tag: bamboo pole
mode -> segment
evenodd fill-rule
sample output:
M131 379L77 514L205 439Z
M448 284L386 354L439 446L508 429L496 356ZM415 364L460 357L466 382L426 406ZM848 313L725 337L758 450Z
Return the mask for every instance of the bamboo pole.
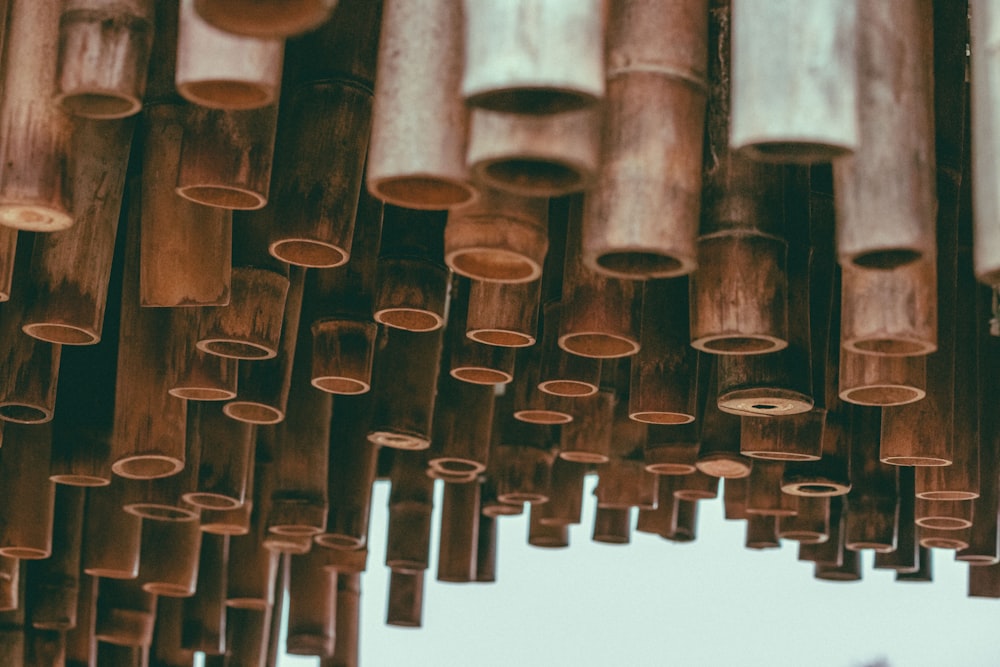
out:
M658 475L685 475L694 473L697 469L696 464L700 443L698 437L698 427L692 422L687 424L675 425L651 425L648 430L648 436L643 455L646 470Z
M333 654L334 649L336 622L336 605L337 573L324 570L322 554L315 550L309 554L292 556L289 581L288 622L286 649L289 654L328 656Z
M148 648L151 643L154 629L156 608L156 596L143 589L139 581L112 580L100 580L98 591L97 614L95 636L101 646L105 644L123 647L143 647ZM98 663L105 664L101 659L99 647Z
M278 561L277 554L264 546L263 541L267 534L266 511L272 483L271 463L257 463L254 474L254 489L249 533L231 537L226 603L228 607L245 608L263 611L274 603L274 585Z
M740 418L735 415L723 412L717 408L717 387L716 360L702 354L700 361L698 371L699 375L697 383L707 383L706 395L703 412L700 418L700 446L696 463L698 470L706 474L727 478L745 477L750 474L751 460L740 454Z
M760 514L766 514L778 517L792 516L798 514L798 497L790 494L784 493L781 488L781 482L784 470L784 463L779 461L761 460L755 460L748 477L748 487L746 509L747 515ZM680 491L675 490L675 495Z
M48 465L51 449L51 424L31 425L8 423L3 428L3 445L0 449L0 506L4 507L4 520L0 525L0 555L29 560L49 558L52 552L55 492L55 485L48 477Z
M605 463L609 460L612 444L612 435L616 398L614 392L609 390L603 390L589 396L575 398L573 402L574 412L574 419L561 428L560 435L559 458L570 462L600 464Z
M437 580L458 583L467 583L475 580L476 574L477 551L479 535L480 499L480 486L477 480L466 483L445 483L443 496L439 537Z
M230 607L227 611L227 635L228 659L230 664L237 664L248 667L264 667L268 651L268 629L272 613L269 607L264 609Z
M630 508L604 508L598 507L595 513L592 540L598 542L606 544L621 545L630 544L631 537Z
M534 347L519 348L516 353L514 379L511 387L513 415L515 419L530 423L550 425L566 424L574 420L572 399L540 390L540 361L541 349Z
M216 307L204 315L197 345L199 350L225 357L256 360L272 358L277 355L285 304L289 287L288 276L265 269L246 266L237 266L232 269L230 300L228 304Z
M823 436L825 428L826 410L814 410L808 412L778 417L755 417L745 416L741 418L741 429L740 450L743 455L751 458L784 461L819 461L822 457Z
M897 485L898 511L896 515L896 547L892 552L875 553L874 568L894 569L898 572L914 572L918 568L920 547L917 538L917 530L915 522L915 468L911 466L900 466L897 470Z
M338 576L336 644L333 658L321 661L322 667L358 667L359 663L360 589L360 574Z
M157 597L156 608L156 617L152 641L150 648L150 662L156 667L194 667L194 651L182 645L185 627L184 612L188 599L165 597Z
M744 544L746 548L758 550L780 548L780 541L777 534L778 517L770 514L749 514L747 518L746 532Z
M170 311L168 330L183 341L182 366L178 369L177 376L168 392L173 396L184 399L196 401L226 401L237 397L238 364L236 359L212 354L197 349L196 342L203 325L203 320L211 310L207 308L175 308Z
M448 320L444 354L451 378L465 382L482 385L507 384L513 380L515 361L515 348L487 344L467 334L471 302L471 293L477 283L460 276L453 276L449 299ZM506 339L506 333L491 328L488 335ZM442 377L439 381L443 388L452 385ZM497 306L501 303L496 303L489 306Z
M289 37L314 29L329 19L337 5L337 0L297 0L290 2L283 0L195 0L195 7L202 18L222 30L235 34L260 37Z
M716 498L718 494L719 478L699 471L688 475L679 476L673 482L674 495L679 499L688 500L708 500Z
M845 547L852 550L873 549L877 552L891 552L896 546L896 528L898 509L897 472L894 467L886 464L873 456L879 436L881 419L879 408L852 406L849 411L851 448L851 491L846 495Z
M655 534L666 539L671 533L673 520L678 499L674 496L673 487L673 479L659 480L657 488L657 501L654 508L639 508L636 526L636 531L651 534Z
M792 540L801 543L818 543L826 541L829 537L830 503L829 497L813 497L806 496L798 498L796 515L779 517L777 535L782 539Z
M973 514L974 506L971 500L928 499L917 496L915 507L915 522L917 526L934 530L957 531L971 528L973 521ZM971 535L967 534L962 538L967 540Z
M478 474L486 471L489 455L495 398L494 387L487 385L469 385L458 381L449 375L442 374L440 378L433 422L432 438L427 461L430 468L447 473L467 474L471 473Z
M143 667L148 664L149 650L147 646L134 646L113 644L103 641L98 641L97 660L99 664L107 664L113 667Z
M217 655L225 653L226 617L226 587L228 576L229 536L208 534L202 536L198 562L197 579L194 595L183 599L180 646L191 651L200 651L206 654ZM160 596L157 624L158 630L160 622L159 613L166 598Z
M932 553L931 548L918 545L918 550L917 565L913 572L897 572L895 579L898 582L932 582Z
M946 529L922 527L917 527L921 547L925 547L929 549L944 549L958 551L968 548L969 544L969 530L967 526L965 529ZM903 575L898 574L897 578Z
M87 495L87 506L85 514L82 560L83 571L91 576L107 579L134 579L138 574L140 551L142 518L123 509L126 480L116 476L109 486L90 490Z
M96 655L97 643L94 636L97 611L96 607L97 597L97 578L81 574L80 593L78 597L77 622L75 627L66 632L66 667L89 667L96 662Z
M996 564L969 568L967 593L968 597L1000 598L1000 568Z
M252 446L255 440L253 425L228 418L222 411L221 406L213 402L196 402L189 406L188 416L187 439L198 439L200 453L196 489L183 495L184 500L199 508L220 509L235 509L246 501L246 483L252 463Z
M505 395L496 405L493 440L494 444L491 450L491 458L496 460L495 473L496 477L497 497L500 501L514 504L547 502L551 494L551 472L555 457L554 442L555 435L551 426L521 421L511 415L510 401Z
M569 526L565 524L545 524L542 520L545 505L532 504L529 510L529 525L527 541L530 546L549 549L561 549L569 546Z
M862 354L846 349L841 351L840 386L840 398L844 401L860 405L879 406L883 407L901 405L918 401L926 397L926 356L888 356L872 354Z
M14 611L23 614L24 606L22 579L22 569L20 559L6 556L0 556L0 611L7 612Z
M844 548L843 561L840 566L832 566L816 563L814 570L814 577L820 580L842 582L856 582L862 580L862 574L860 553L856 551L851 551Z
M497 579L498 533L498 520L481 512L478 518L479 528L476 549L475 577L474 581L478 583L495 583Z
M144 518L142 530L140 564L138 578L143 590L153 594L171 597L189 597L195 594L198 574L202 535L197 517L178 520L164 520Z
M394 570L409 572L426 570L428 566L430 546L431 518L433 507L433 497L434 481L425 474L426 466L424 455L415 452L395 451L393 458L389 504L388 531L385 564Z
M582 514L584 478L588 469L588 465L557 458L553 463L550 481L552 492L548 502L534 506L539 512L539 521L544 525L574 525L580 523Z
M739 478L725 478L723 495L724 505L724 518L727 520L738 520L745 519L749 516L746 512L746 505L748 489L748 480L746 476Z
M52 549L50 557L29 564L27 572L27 591L30 623L33 627L44 630L65 631L76 626L78 601L80 593L81 553L84 513L85 490L60 484L56 489L55 496L52 531Z
M424 572L420 570L413 572L390 570L386 610L386 625L401 627L418 628L422 626L424 583Z
M489 345L505 347L520 347L534 345L539 335L538 330L539 304L541 280L513 284L476 280L471 282L469 297L469 310L464 334L471 339Z

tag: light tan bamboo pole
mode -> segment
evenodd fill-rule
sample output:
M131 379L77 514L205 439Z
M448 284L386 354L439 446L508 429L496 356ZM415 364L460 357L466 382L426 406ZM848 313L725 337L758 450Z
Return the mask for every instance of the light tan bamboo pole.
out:
M231 419L225 415L217 402L194 402L189 405L186 437L190 440L197 440L200 455L195 489L183 494L183 500L197 507L212 509L236 509L248 500L246 490L247 482L253 463L253 446L255 442L255 430L253 425Z
M717 397L718 383L716 369L716 359L703 353L699 358L697 382L707 384L707 389L700 420L700 446L696 463L698 470L706 474L727 478L745 477L750 474L751 460L740 453L740 417L718 410Z
M96 664L96 640L94 636L96 622L97 578L81 574L80 593L78 597L77 622L75 627L66 632L66 667L88 667L92 664Z
M233 664L246 665L246 667L265 667L268 650L268 630L272 613L270 608L261 609L230 607L227 611L227 637L226 641L229 663Z
M127 166L135 121L127 120L108 123L89 120L76 120L71 145L74 156L74 209L78 215L74 227L56 234L47 234L35 240L31 260L31 279L37 294L26 311L22 325L23 330L33 337L51 342L75 345L93 344L101 339Z
M57 101L66 112L79 116L100 119L123 118L140 112L144 95L152 47L155 10L153 0L129 0L122 2L111 0L72 0L64 3L60 23Z
M134 579L138 574L141 537L141 516L124 511L123 507L126 482L123 478L115 478L109 486L90 490L88 494L84 525L82 564L83 571L91 576L109 579Z
M826 417L826 411L821 409L798 414L776 417L756 417L744 416L741 420L741 433L740 450L743 455L758 459L765 459L781 461L817 461L821 459Z
M650 425L646 444L643 454L643 460L647 471L660 475L686 475L697 471L696 462L700 445L697 426L692 422L687 424L675 425Z
M540 349L536 347L518 348L516 355L514 378L511 388L513 415L515 419L530 423L552 425L570 423L574 418L572 411L573 401L567 397L540 391Z
M544 513L542 509L545 505L534 504L529 506L529 526L527 539L529 546L551 549L565 548L569 546L569 526L565 524L545 524L540 520Z
M334 649L336 622L336 601L337 573L325 570L322 550L314 549L311 553L291 557L291 562L288 595L288 625L286 643L286 652L296 655L331 656Z
M225 653L226 613L226 587L228 575L229 536L208 534L202 535L194 596L184 598L182 610L183 625L179 645L191 651L198 651L216 655ZM158 610L157 629L160 623L159 613L166 598L161 597Z
M860 405L881 406L890 406L901 405L921 400L926 396L926 356L887 356L875 354L863 354L846 349L841 351L840 367L840 398L844 401Z
M171 597L191 597L195 592L197 581L202 535L197 517L178 520L143 519L140 566L137 580L146 592Z
M172 396L193 401L227 401L236 397L238 380L238 360L230 357L224 357L205 352L196 348L198 334L202 331L204 318L210 314L211 308L175 308L170 310L169 327L172 335L182 337L185 351L182 356L182 365L172 386L168 391Z
M377 471L378 448L367 440L368 423L372 415L373 401L370 395L358 397L338 397L334 401L329 443L330 461L328 475L328 502L329 508L325 530L314 538L318 546L340 549L360 549L367 546L372 490Z
M513 284L474 280L471 284L469 299L469 311L466 324L466 335L473 340L490 345L505 347L518 347L534 345L539 336L538 329L539 302L541 281Z
M971 144L973 165L974 245L974 266L977 279L988 285L1000 284L1000 226L997 222L1000 211L1000 197L995 186L999 167L996 134L993 130L1000 120L997 108L992 101L1000 90L1000 60L995 47L1000 39L1000 11L992 3L981 0L970 1L971 18L969 24L971 28L972 110L972 133L975 139Z
M470 385L458 381L449 375L441 374L438 387L438 397L436 401L431 443L428 453L428 465L433 469L447 473L468 474L486 472L494 414L495 394L493 385Z
M189 101L204 107L223 109L253 109L273 104L278 98L281 85L284 44L282 39L237 36L218 29L204 20L195 9L195 0L180 0L177 49L176 84L178 92Z
M159 596L156 602L156 617L152 642L150 648L150 658L151 664L161 667L193 667L194 661L194 651L183 646L183 637L185 626L184 612L188 599L165 597Z
M915 572L919 565L919 546L915 521L915 468L911 466L899 466L897 470L897 485L898 511L896 515L896 548L890 552L876 553L873 566L877 569L892 569L898 572Z
M59 484L55 490L54 518L52 529L52 551L50 557L29 564L27 572L27 590L30 624L37 629L64 631L77 625L77 610L80 591L81 557L85 494L84 489Z
M466 483L445 483L442 504L440 530L439 534L437 580L458 583L467 583L475 580L476 574L477 551L479 535L480 499L480 484L476 480Z
M52 99L57 89L56 70L59 42L59 16L62 4L56 0L37 1L21 0L10 4L4 47L3 99L0 103L0 123L7 128L0 143L0 158L4 167L0 180L0 224L18 229L49 232L66 229L74 224L72 182L69 149L72 123Z
M254 475L254 490L249 532L244 535L231 536L226 606L263 610L274 603L274 584L277 571L278 554L264 547L263 541L267 534L266 508L271 488L271 463L258 463Z
M235 34L260 37L288 37L312 30L328 20L338 5L337 0L256 0L195 0L195 7L202 18L220 29Z
M666 278L692 272L696 265L696 239L700 208L704 123L707 86L707 39L708 3L704 0L664 4L652 2L611 3L610 7L606 49L607 95L602 141L602 161L584 215L583 245L584 259L589 268L608 275L629 278Z
M385 564L394 570L409 572L427 570L429 559L431 523L434 483L425 473L426 468L425 457L422 453L395 451L393 457L390 478L389 515Z
M825 162L855 150L859 142L857 60L855 41L858 30L858 2L829 0L800 7L790 2L765 2L737 3L733 8L732 135L730 140L733 150L742 150L755 159L784 162Z
M386 625L400 627L411 627L418 628L422 626L424 586L424 571L407 572L391 569L388 587L386 610Z
M484 0L466 0L465 5L465 62L461 93L469 105L520 113L543 114L593 105L603 97L605 92L603 50L606 9L603 0L567 4L556 1L528 2L521 0L498 5Z
M460 97L464 35L463 10L461 4L437 0L422 2L387 2L383 11L376 81L367 184L370 193L390 203L411 208L444 209L463 204L475 198L477 193L469 178L465 163L465 152L468 129L468 112Z
M595 514L592 537L593 541L606 544L621 545L629 544L631 539L630 508L604 508L598 507Z
M830 501L829 497L806 497L798 497L797 512L794 516L785 516L779 517L778 526L778 536L782 539L792 540L801 543L819 543L827 540L829 536L829 509Z
M852 487L846 498L846 514L844 530L846 548L853 550L873 549L877 552L892 551L896 546L896 520L898 509L897 476L894 467L886 464L873 455L876 441L879 437L881 421L880 409L875 407L851 406L848 413L851 454L851 477Z
M51 424L31 425L8 423L3 427L3 446L0 450L0 493L5 511L5 520L0 526L0 555L29 560L48 558L52 551L55 485L48 477L48 464L51 448Z
M147 647L151 644L155 621L156 607L156 595L144 590L138 580L111 580L100 580L98 590L97 613L95 636L99 643L127 647Z

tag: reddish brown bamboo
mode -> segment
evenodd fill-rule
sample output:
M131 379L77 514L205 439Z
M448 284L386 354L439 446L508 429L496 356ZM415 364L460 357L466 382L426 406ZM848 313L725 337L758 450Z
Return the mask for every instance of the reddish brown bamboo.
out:
M545 504L532 504L529 510L529 525L527 541L530 546L549 549L557 549L569 547L569 526L565 524L546 524L542 520Z
M999 35L997 8L990 2L976 1L971 3L971 14L974 18L969 23L971 30L970 43L972 55L972 132L977 138L972 157L973 161L972 176L974 180L974 265L976 277L985 284L994 285L1000 281L1000 267L998 263L998 226L992 223L1000 209L996 190L992 185L997 169L998 154L995 140L980 143L980 138L996 136L993 130L997 123L997 108L993 102L997 94L996 74L998 61L996 47Z
M846 498L846 516L844 528L846 548L853 550L873 549L877 552L892 551L896 546L896 517L898 510L897 477L895 468L880 461L874 454L880 431L881 416L878 408L851 406L848 413L851 444L851 475L852 487Z
M657 489L657 500L655 508L643 508L639 510L636 526L636 531L658 535L664 538L671 534L675 511L678 500L674 495L672 478L660 480Z
M88 490L87 507L85 515L82 561L83 571L91 576L109 579L134 579L138 574L140 551L142 519L138 515L124 511L123 506L126 480L117 476L109 486Z
M496 474L497 496L500 501L514 504L547 502L551 493L551 472L555 457L552 427L526 422L509 417L509 403L502 399L496 406L496 420L493 439L496 444L491 451L491 456L496 458Z
M420 570L413 572L390 570L386 610L386 624L392 626L418 628L422 626L424 584L424 572Z
M225 653L226 617L226 587L228 576L229 536L208 534L201 537L196 588L193 596L184 599L182 610L182 628L180 645L185 649L216 655ZM170 598L160 597L157 623L157 631L160 624L159 614L162 610L163 601Z
M476 550L475 583L495 583L497 579L498 533L498 521L493 517L481 513L478 518L479 526L478 538Z
M918 496L915 505L915 522L917 526L934 530L957 531L971 528L973 521L973 514L974 506L972 500L926 499ZM971 535L967 533L963 537L966 541Z
M427 461L431 468L448 473L464 474L485 472L488 461L495 400L494 387L487 385L469 385L458 381L449 375L441 374L433 424L433 433Z
M608 544L623 545L630 543L631 537L630 508L604 508L598 507L595 513L592 541Z
M187 432L187 439L198 439L200 452L196 490L184 494L183 499L199 508L220 509L235 509L247 501L246 486L253 461L254 427L250 424L231 419L223 413L221 405L214 402L196 402L189 406Z
M754 417L744 416L741 420L741 439L740 450L742 454L751 458L784 461L816 461L821 459L826 417L826 411L822 409L814 409L808 412L778 417Z
M458 583L467 583L475 580L480 510L480 486L477 480L467 483L445 483L441 515L441 524L439 536L437 580Z
M428 566L430 545L431 516L433 507L433 492L434 482L425 473L426 466L424 454L395 451L393 458L389 504L388 531L385 564L394 570L409 572L426 570Z
M843 551L843 560L840 566L833 566L816 563L814 570L814 577L820 580L842 582L854 582L862 580L862 574L860 553L856 551L850 551L845 548Z
M85 490L60 484L55 491L54 518L52 529L52 549L50 557L29 564L27 572L27 590L30 624L36 628L46 630L65 631L75 626L77 622L78 597L80 592L81 553L84 512Z
M20 559L6 556L0 556L0 611L5 612L13 611L23 613L24 605L23 593L25 588L22 584L21 564Z
M612 443L612 428L614 411L617 400L613 391L603 390L592 395L573 399L574 419L561 429L559 458L569 461L581 463L605 463L609 459Z
M137 581L141 584L142 589L150 593L172 597L189 597L194 594L197 582L202 535L197 517L178 520L144 519L142 529L140 567Z
M241 265L232 269L231 297L229 303L215 308L205 315L197 345L200 350L221 356L242 359L268 359L276 356L280 338L283 313L289 287L289 280L285 275L268 270Z
M81 574L80 593L78 597L77 622L75 627L66 632L66 667L88 667L92 664L96 664L96 655L97 643L94 636L97 611L96 605L97 599L97 578Z
M674 425L651 425L648 430L648 436L643 455L645 466L648 471L660 475L685 475L693 473L697 470L696 464L700 443L698 439L698 427L693 423Z
M798 497L781 491L781 482L784 470L784 463L778 461L758 460L753 463L748 480L748 488L746 508L747 515L764 514L780 517L797 515L798 511Z
M48 477L48 462L51 450L51 424L31 425L8 423L3 428L3 446L0 450L0 492L5 519L0 526L0 555L29 560L48 558L52 551L55 485Z
M945 549L959 551L968 548L969 544L969 528L959 529L945 529L922 527L917 528L920 545L928 549ZM897 578L904 576L901 574L897 574Z
M145 518L172 520L179 520L197 518L198 510L184 500L184 495L197 489L198 470L200 466L201 443L198 439L186 437L186 433L182 431L180 436L184 445L183 458L184 465L181 470L173 474L152 478L126 478L122 504L125 510Z
M793 516L785 516L779 517L778 526L778 536L782 539L792 540L801 543L818 543L826 541L829 537L830 503L829 497L809 497L798 497L797 504L797 513Z
M271 464L257 464L254 475L254 491L249 533L231 537L226 606L264 611L274 602L274 583L277 570L278 556L262 544L267 533L266 524L266 502L270 494Z
M469 308L465 330L468 337L479 342L500 347L520 347L534 345L538 336L538 316L541 281L514 284L472 280L469 296Z
M464 382L482 385L507 384L513 379L515 360L515 348L487 344L467 334L469 311L471 304L471 291L477 283L463 277L453 276L449 306L445 350L450 376ZM507 338L506 333L495 330L489 330L488 336ZM445 386L449 384L443 378L440 383ZM494 309L499 303L487 304Z
M182 646L184 627L184 609L189 599L165 597L158 597L156 607L156 617L150 653L151 664L157 667L193 667L194 661L194 651Z
M708 385L701 421L700 445L696 467L703 473L724 478L746 477L750 472L751 460L740 454L740 418L733 414L725 413L718 409L717 400L717 385L716 362L703 354L700 358L708 363L699 364L698 381Z
M122 645L98 641L97 660L99 664L107 664L116 667L143 667L148 664L149 654L149 646L138 646Z
M846 349L841 351L840 386L840 398L844 401L860 405L883 406L903 405L921 400L926 396L926 356L887 356L875 354L863 354Z
M996 564L969 568L967 593L968 597L1000 598L1000 568Z
M558 342L561 325L562 304L558 301L546 305L542 324L541 359L539 363L539 381L538 388L542 392L559 396L582 397L591 395L598 391L601 368L601 359L585 357L570 353L560 347Z
M777 535L778 516L766 514L750 514L747 518L745 541L745 548L758 550L780 548L780 541Z
M204 318L210 314L211 308L175 308L170 311L169 324L171 335L179 336L183 341L182 365L178 370L176 378L168 391L173 396L184 399L198 401L225 401L235 398L237 394L238 363L236 359L208 353L196 348L198 333L202 330Z
M318 549L308 554L291 557L286 648L290 654L327 656L332 655L334 648L336 621L336 601L337 573L324 570L323 555Z
M747 518L746 507L748 488L748 480L746 476L739 478L726 478L724 485L723 499L724 501L724 518L727 520L739 520Z
M830 531L828 539L824 542L807 544L799 543L798 560L835 565L843 563L843 517L842 512L843 502L841 497L830 497L830 520L829 525Z
M227 611L227 636L226 641L229 663L249 667L264 667L268 651L268 629L272 612L270 608L261 609L230 607Z
M195 0L195 7L202 18L222 30L235 34L262 37L287 37L312 30L329 19L337 4L336 0L297 0L290 2L283 0Z
M541 349L536 347L519 348L516 355L514 380L508 393L512 395L512 410L515 419L530 423L547 425L566 424L575 420L572 412L573 401L567 397L541 391L540 386L540 359Z
M899 466L897 472L897 484L898 510L896 516L896 547L892 552L875 553L874 568L894 569L898 572L913 572L918 568L920 547L917 538L917 530L915 520L915 482L914 475L915 469L911 466Z
M99 585L95 636L99 643L125 647L147 647L151 644L155 621L156 605L156 596L144 590L139 581L102 580Z
M338 576L336 644L334 655L331 659L321 661L322 667L358 667L359 663L360 589L360 574Z

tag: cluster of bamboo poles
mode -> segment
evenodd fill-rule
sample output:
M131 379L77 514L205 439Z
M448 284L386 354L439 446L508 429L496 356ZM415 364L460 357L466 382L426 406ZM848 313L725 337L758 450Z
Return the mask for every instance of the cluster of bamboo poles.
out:
M903 580L930 578L930 548L949 549L970 565L969 595L1000 597L998 493L1000 345L994 285L1000 281L1000 49L1000 11L988 0L742 0L731 10L725 0L4 0L0 124L0 407L0 663L14 665L190 665L199 650L209 665L274 665L282 608L288 606L288 652L322 656L324 666L357 665L359 578L365 567L372 484L391 481L386 564L391 570L387 623L420 626L435 480L444 483L437 579L454 582L495 580L497 518L530 510L530 545L561 548L581 516L584 475L597 473L595 540L626 544L633 528L681 542L695 539L698 501L724 494L726 518L746 520L748 548L769 548L793 540L820 579L857 580L862 549Z

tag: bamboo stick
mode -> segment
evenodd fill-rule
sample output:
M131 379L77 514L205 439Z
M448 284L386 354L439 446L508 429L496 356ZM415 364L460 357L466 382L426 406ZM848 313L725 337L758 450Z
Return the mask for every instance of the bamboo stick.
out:
M463 277L453 276L449 306L445 351L450 377L465 382L482 385L507 384L513 380L515 361L515 348L487 344L467 334L471 302L471 292L477 283ZM484 337L508 338L507 333L492 329ZM442 378L439 382L444 386L452 386ZM491 303L494 307L501 304ZM517 333L510 336L517 337Z
M200 464L201 446L200 439L188 438L184 430L180 435L184 444L183 455L184 466L179 471L172 474L153 478L130 478L125 476L126 482L123 493L122 504L125 510L145 518L172 520L197 519L198 509L187 503L184 499L185 494L196 491Z
M837 566L842 564L845 550L843 546L844 538L843 526L844 528L843 511L844 503L842 497L830 497L830 518L829 527L830 531L828 539L824 542L812 543L800 543L798 553L798 560Z
M98 663L102 665L99 646L105 644L123 647L149 647L152 641L156 609L156 596L143 589L139 581L112 580L101 580L98 590L97 614L95 636L99 643Z
M555 457L553 432L551 426L525 422L510 417L509 403L503 399L496 407L497 421L494 428L494 445L490 456L497 459L496 474L497 496L500 501L514 504L547 502L551 494L551 472Z
M478 518L479 526L478 539L476 548L475 583L495 583L497 576L498 536L498 520L481 512Z
M235 509L247 501L246 484L253 462L254 427L250 424L231 419L223 413L221 405L214 402L194 402L189 407L188 416L187 439L198 439L200 452L196 490L184 494L184 500L199 508L218 509Z
M183 598L180 646L191 651L200 651L207 654L216 655L225 654L227 581L228 577L229 535L202 535L194 596ZM157 622L157 630L160 624L159 614L162 609L163 601L168 598L160 597Z
M574 411L574 420L564 425L560 432L559 458L570 462L603 464L609 460L612 444L612 427L614 419L615 405L617 400L613 391L603 390L589 396L575 398L573 403Z
M491 433L494 416L495 395L493 386L483 385L469 386L456 380L449 375L442 374L439 383L433 426L432 438L427 461L430 468L447 473L481 473L486 471L489 456Z
M779 517L769 514L748 514L747 519L746 532L744 544L746 548L758 550L780 548L780 541L777 534L777 530Z
M296 655L308 655L329 656L333 654L334 649L336 622L336 603L337 573L324 570L322 554L315 549L313 553L291 557L286 648L288 653Z
M542 325L541 358L539 366L539 379L538 388L542 392L559 396L582 397L591 395L598 391L601 368L601 359L580 356L566 351L559 344L563 305L558 300L545 305Z
M280 338L283 314L290 282L285 275L268 270L245 266L239 266L232 269L231 297L228 304L214 308L203 317L203 329L199 336L197 345L200 350L221 356L240 359L268 359L276 356Z
M971 528L973 521L973 514L974 506L971 500L929 499L918 497L915 504L915 522L917 526L934 530L959 531ZM967 541L971 534L967 532L962 538Z
M134 579L138 574L140 552L142 517L123 510L125 487L127 483L123 478L115 477L109 486L89 491L85 516L82 561L83 571L93 577L109 579Z
M437 580L458 583L467 583L475 580L479 531L480 503L480 486L477 480L467 483L445 483L441 515L441 524L439 536Z
M175 397L197 401L226 401L236 397L238 378L238 363L236 359L208 353L196 348L199 331L203 330L205 317L210 317L211 308L175 308L170 311L169 323L170 331L183 340L182 366L178 369L177 376L168 392Z
M81 553L84 513L85 490L59 484L55 492L52 532L52 549L50 557L28 564L27 591L30 623L33 627L44 630L65 631L76 626L78 601L80 593Z
M740 478L725 478L723 497L724 503L724 518L727 520L734 520L747 519L749 515L746 512L746 507L748 488L748 477L742 477Z
M529 525L527 541L530 546L549 549L561 549L569 546L569 526L565 524L547 524L542 521L545 504L531 504L529 511Z
M698 427L692 423L677 425L651 425L648 431L648 437L643 454L644 463L647 471L660 475L685 475L694 473L697 469L696 464L700 443L698 437Z
M914 572L918 569L920 548L917 538L917 530L915 520L915 489L914 468L910 466L900 466L897 471L897 485L898 511L896 515L896 547L892 552L876 552L874 562L874 568L894 569L898 572Z
M540 386L540 349L535 347L518 348L516 355L514 379L512 383L512 409L514 418L524 422L547 425L566 424L575 420L572 411L573 403L569 398L541 391Z
M631 537L630 508L604 508L598 507L595 513L592 540L599 543L618 545L624 545L630 543Z
M665 479L659 481L657 488L657 500L654 508L639 508L635 531L658 535L666 539L671 534L675 511L678 500L674 494L673 479Z
M967 593L968 597L1000 598L1000 568L995 564L977 567L970 567L968 574L968 584Z
M151 664L156 667L194 667L194 651L181 646L184 629L184 609L187 603L188 599L165 597L158 597L156 603L156 617L152 641L149 652Z
M782 539L794 540L800 543L818 543L826 541L829 537L830 505L830 497L815 497L806 496L798 498L797 513L793 516L783 516L778 519L778 536Z
M143 590L153 594L171 597L189 597L195 594L198 574L202 535L197 517L175 520L144 519L142 529L140 565L137 581L141 584Z
M281 0L195 0L195 7L202 18L220 29L235 34L260 37L288 37L314 29L329 19L337 5L337 0L297 0L291 3Z
M897 470L877 459L874 454L880 431L881 414L878 408L852 406L849 411L851 447L851 491L846 495L845 546L850 550L873 549L877 552L892 551L896 546L896 518L898 511Z
M385 564L392 569L408 572L421 571L428 568L434 483L425 473L426 466L424 454L396 451L393 457L389 503L388 531Z
M44 629L29 627L25 629L26 652L24 665L32 667L64 667L66 659L66 642L65 633L58 630Z
M78 597L77 622L75 627L66 632L66 667L89 667L96 662L96 655L97 643L94 636L97 611L96 607L97 597L97 578L81 574L80 593Z
M790 494L784 493L781 488L781 482L784 470L784 463L779 461L761 460L755 460L748 477L748 487L746 509L747 515L760 514L767 514L778 517L792 516L798 514L798 497ZM675 490L675 495L680 491Z
M541 280L524 283L501 283L477 280L471 282L469 297L469 310L464 334L473 340L490 345L505 347L520 347L534 345L538 336L539 301L541 286Z
M386 625L401 627L414 627L418 628L422 626L424 583L424 572L420 570L413 572L391 570L388 588L388 597L386 609Z
M263 611L274 603L274 585L278 561L277 554L264 546L263 541L267 534L266 513L268 499L270 495L271 477L270 463L258 463L254 475L254 490L249 533L231 537L226 603L228 607L245 608Z
M229 663L249 667L264 667L268 651L268 632L271 616L270 608L261 609L251 608L230 607L227 611L227 635L226 644L228 648L228 657Z
M718 494L719 477L709 475L700 471L687 475L680 476L673 481L674 494L677 498L687 500L708 500L716 498Z
M48 477L48 462L51 450L51 424L27 425L8 423L3 428L3 446L0 450L0 502L4 508L4 520L0 525L0 555L29 560L49 558L52 552L55 492L55 485Z
M358 667L360 612L360 574L338 576L336 644L333 658L321 661L322 667Z
M741 418L741 431L740 450L743 455L751 458L784 461L819 461L822 457L823 435L827 413L822 409L815 409L808 412L778 417L755 417L745 416Z
M717 398L717 386L716 361L703 355L699 358L707 363L699 363L698 383L707 383L707 390L701 422L700 445L696 466L702 473L725 478L745 477L750 474L751 460L740 454L740 418L735 415L725 413L718 409Z

